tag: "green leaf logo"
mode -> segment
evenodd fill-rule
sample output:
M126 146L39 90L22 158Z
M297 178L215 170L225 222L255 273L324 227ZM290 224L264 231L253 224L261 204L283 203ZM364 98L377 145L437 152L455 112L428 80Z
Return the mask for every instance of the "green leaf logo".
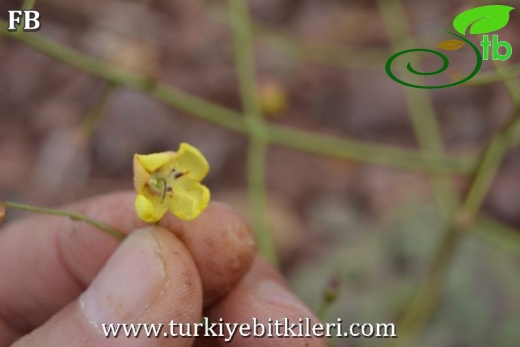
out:
M506 26L510 18L509 13L515 8L510 6L500 5L489 5L485 6L477 7L463 12L456 17L453 22L453 25L456 30L463 35L467 34L466 31L470 26L470 34L486 34L500 29Z

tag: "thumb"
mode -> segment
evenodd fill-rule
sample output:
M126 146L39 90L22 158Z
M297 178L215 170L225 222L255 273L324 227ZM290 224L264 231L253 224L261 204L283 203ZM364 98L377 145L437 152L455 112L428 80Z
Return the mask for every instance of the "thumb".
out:
M14 346L109 346L113 347L124 346L158 346L164 343L164 333L168 332L168 324L171 320L184 323L195 323L200 320L202 307L202 290L199 276L192 257L181 242L171 233L161 228L154 227L133 232L119 247L83 294L76 300L59 312L43 325L18 341ZM138 337L126 337L122 328L117 338L112 336L107 338L105 334L108 325L113 323L115 328L120 323L163 323L164 327L158 338L148 338L143 330ZM192 342L188 339L177 339L175 346L190 346Z

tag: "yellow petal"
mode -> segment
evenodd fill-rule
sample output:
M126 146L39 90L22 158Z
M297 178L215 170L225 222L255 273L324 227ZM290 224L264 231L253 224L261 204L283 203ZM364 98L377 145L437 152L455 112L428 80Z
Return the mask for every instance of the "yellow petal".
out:
M138 215L140 219L146 222L152 223L158 221L162 218L164 214L167 210L167 205L161 202L159 198L157 201L152 201L143 195L138 193L135 200L135 208Z
M169 152L164 152L145 155L141 155L137 154L135 156L136 159L148 173L152 173L166 164L176 157L178 153L171 151L167 151Z
M134 155L133 166L133 170L134 174L133 178L134 184L134 188L138 194L139 193L140 193L150 178L150 174L149 174L141 163L139 159L138 160L139 155L135 154L137 155Z
M187 143L181 143L177 156L175 160L178 171L183 172L188 172L187 176L196 181L200 182L207 174L209 170L209 165L207 161L200 151L196 148L192 146Z
M207 207L210 199L210 190L205 186L187 179L181 179L174 189L174 194L169 200L169 208L171 212L181 219L186 220L192 220L199 216L202 211Z

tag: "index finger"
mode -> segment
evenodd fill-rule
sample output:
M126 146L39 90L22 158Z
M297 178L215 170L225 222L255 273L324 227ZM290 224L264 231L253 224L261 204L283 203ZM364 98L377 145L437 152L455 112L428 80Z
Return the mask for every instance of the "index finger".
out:
M66 218L51 216L39 216L7 225L0 233L0 316L0 345L2 336L25 333L38 326L77 297L88 285L102 267L118 245L119 241L87 224L73 221ZM160 224L175 233L192 254L201 277L206 303L210 302L230 289L248 269L254 256L254 244L252 235L245 221L229 207L213 202L195 221L189 222L180 221L170 214ZM82 213L127 234L146 225L136 217L133 206L134 193L118 193L89 199L73 205L67 209Z

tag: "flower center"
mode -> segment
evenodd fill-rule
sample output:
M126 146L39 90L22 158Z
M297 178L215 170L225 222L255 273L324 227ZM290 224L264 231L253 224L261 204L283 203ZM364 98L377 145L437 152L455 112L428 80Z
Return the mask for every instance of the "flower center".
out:
M155 195L161 196L161 200L164 201L166 197L172 197L174 193L173 187L178 179L184 176L189 173L189 170L185 172L180 172L174 167L168 170L159 170L153 173L147 183L147 186L152 194Z

